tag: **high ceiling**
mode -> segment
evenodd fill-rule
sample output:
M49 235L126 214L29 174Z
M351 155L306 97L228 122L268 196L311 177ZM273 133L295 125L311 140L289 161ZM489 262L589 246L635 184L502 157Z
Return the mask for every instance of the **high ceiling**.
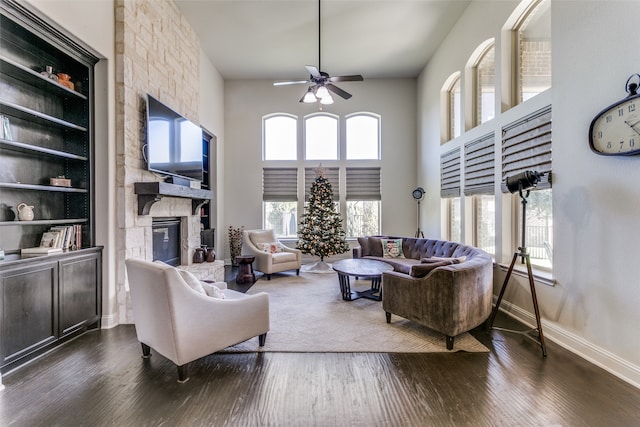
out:
M332 75L362 74L365 78L412 78L417 76L471 0L321 0L321 69ZM309 78L304 65L318 65L318 0L176 0L177 4L200 38L202 48L225 79L263 79L284 80Z

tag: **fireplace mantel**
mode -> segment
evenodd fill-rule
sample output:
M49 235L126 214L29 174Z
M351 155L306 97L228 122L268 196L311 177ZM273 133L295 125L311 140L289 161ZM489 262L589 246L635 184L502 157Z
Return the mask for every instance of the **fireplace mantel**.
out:
M136 182L134 185L134 193L137 194L138 202L138 215L148 215L152 205L160 200L165 196L171 197L188 198L192 200L192 207L193 215L197 215L201 206L209 202L209 200L213 198L213 194L212 190L196 189L180 185L163 182Z

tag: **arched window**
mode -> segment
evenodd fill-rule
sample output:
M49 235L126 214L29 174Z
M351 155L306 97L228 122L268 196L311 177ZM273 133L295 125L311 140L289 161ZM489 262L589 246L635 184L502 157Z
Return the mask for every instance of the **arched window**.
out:
M551 55L552 44L551 39L551 21L550 0L523 0L518 6L508 20L503 29L503 40L505 41L503 49L503 104L508 108L523 102L540 93L550 88L552 80Z
M293 115L277 114L263 117L263 160L297 160L297 117Z
M305 160L338 160L338 117L324 113L321 114L316 114L306 117L304 121L305 135Z
M441 130L441 142L442 144L461 135L462 115L461 90L461 73L458 71L449 76L441 88L441 109L442 113Z
M475 96L475 100L477 108L476 115L477 125L492 119L495 117L495 96L496 92L495 63L495 45L491 39L490 45L484 48L480 58L475 67L475 74L477 85Z
M370 114L357 113L346 117L346 160L376 160L380 159L380 120L378 116L374 116Z

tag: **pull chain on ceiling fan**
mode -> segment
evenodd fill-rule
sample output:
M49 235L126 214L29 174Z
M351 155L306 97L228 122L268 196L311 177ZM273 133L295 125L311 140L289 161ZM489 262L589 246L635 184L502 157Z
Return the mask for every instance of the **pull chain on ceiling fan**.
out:
M274 86L297 84L304 84L313 83L308 88L306 92L299 102L312 103L318 101L323 104L333 104L333 99L328 91L330 91L345 99L349 99L352 95L333 84L334 82L349 81L363 81L362 75L355 75L331 77L328 73L321 71L321 1L318 0L318 67L307 65L306 68L310 75L308 80L297 81L275 82Z

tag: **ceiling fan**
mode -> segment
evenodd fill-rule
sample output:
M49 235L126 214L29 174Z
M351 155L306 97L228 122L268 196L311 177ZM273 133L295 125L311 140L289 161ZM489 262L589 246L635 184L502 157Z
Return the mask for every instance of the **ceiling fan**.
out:
M329 91L334 93L344 99L352 98L351 94L336 86L332 83L338 82L351 81L363 81L363 75L358 75L338 76L332 77L327 73L321 70L321 9L320 0L318 0L318 67L310 65L305 66L310 75L309 80L275 82L274 86L297 84L311 84L299 102L312 103L318 101L323 104L333 104L333 99Z

